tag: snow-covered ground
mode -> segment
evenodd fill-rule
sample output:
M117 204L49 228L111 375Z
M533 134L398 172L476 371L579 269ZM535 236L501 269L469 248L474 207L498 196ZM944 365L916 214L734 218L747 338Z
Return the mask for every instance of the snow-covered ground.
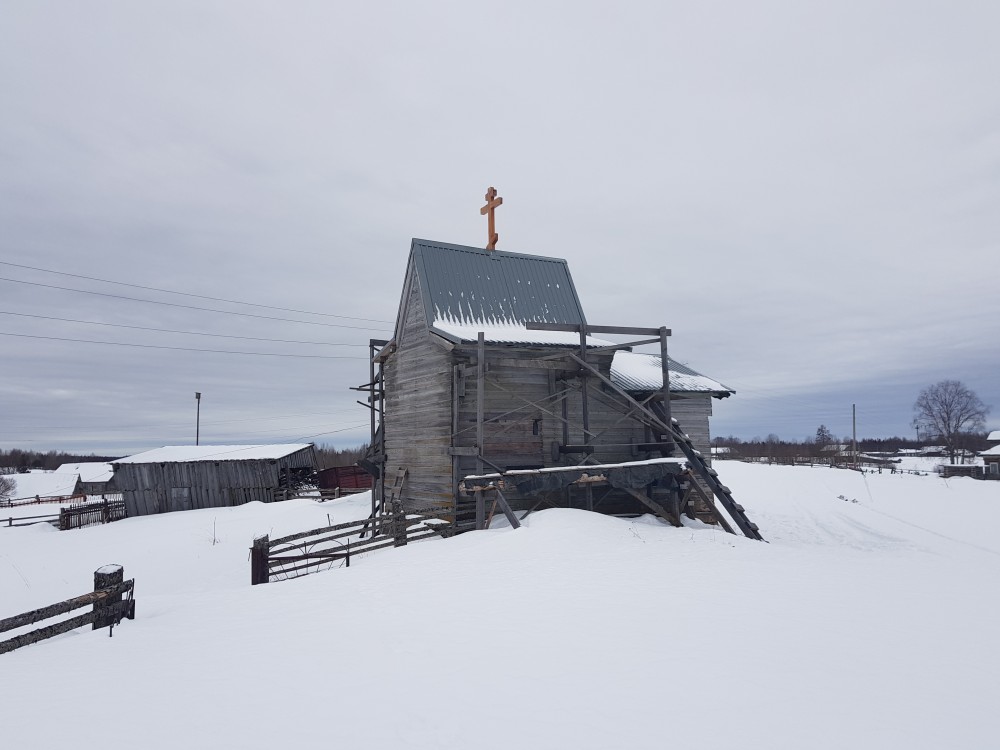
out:
M1000 576L1000 483L723 462L717 470L771 543L754 542L696 523L678 530L649 517L627 521L566 509L533 514L518 531L505 527L373 553L343 569L251 588L247 550L253 535L286 533L366 515L366 495L324 504L308 501L178 513L61 533L47 526L0 529L0 618L89 590L96 567L119 562L136 582L137 617L113 632L83 630L0 657L0 742L10 748L103 747L114 737L143 748L267 748L324 745L388 748L994 748L999 697L996 582Z

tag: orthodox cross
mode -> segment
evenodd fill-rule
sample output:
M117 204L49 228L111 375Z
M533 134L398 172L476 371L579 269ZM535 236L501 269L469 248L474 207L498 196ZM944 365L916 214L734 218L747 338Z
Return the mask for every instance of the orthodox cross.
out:
M480 208L481 215L488 215L488 242L486 249L491 251L496 249L496 245L499 237L495 230L495 209L503 204L503 198L497 196L497 190L491 186L485 194L486 205Z

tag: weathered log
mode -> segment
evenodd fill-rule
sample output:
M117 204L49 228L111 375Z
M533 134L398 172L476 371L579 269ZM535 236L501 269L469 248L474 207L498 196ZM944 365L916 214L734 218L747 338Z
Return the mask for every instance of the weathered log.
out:
M126 592L132 588L134 581L129 579L111 588L92 592L52 605L20 614L0 621L0 633L22 627L81 608L112 596Z

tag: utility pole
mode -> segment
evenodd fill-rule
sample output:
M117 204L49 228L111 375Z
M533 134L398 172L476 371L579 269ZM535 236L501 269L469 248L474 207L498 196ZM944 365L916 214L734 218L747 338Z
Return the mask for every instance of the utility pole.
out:
M196 446L199 445L200 433L200 405L201 395L200 391L195 393L196 401Z
M853 448L854 468L858 469L858 451L857 446L856 423L856 404L852 404L852 436Z

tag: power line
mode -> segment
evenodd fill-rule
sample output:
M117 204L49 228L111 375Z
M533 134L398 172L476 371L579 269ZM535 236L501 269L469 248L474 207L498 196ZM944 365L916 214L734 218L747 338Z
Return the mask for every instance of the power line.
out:
M368 360L363 356L335 355L317 355L239 351L225 350L217 350L131 343L85 340L72 338L43 336L0 332L0 335L25 338L106 345L180 351L263 356L298 358L343 359Z
M296 439L303 441L322 436L346 431L354 429L359 429L363 427L370 427L369 423L365 423L363 424L355 425L313 435L303 437Z
M281 343L302 344L324 346L360 346L367 347L369 344L355 343L335 343L311 341L277 339L209 333L205 332L187 331L102 322L20 313L9 311L0 311L0 314L48 320L114 327L146 331L163 332L190 335L225 338Z
M116 285L207 300L251 306L267 309L289 312L362 321L392 324L393 321L341 315L267 305L259 303L254 303L183 292L136 284L105 279L15 263L7 261L0 261L0 264L25 269Z
M291 421L302 418L326 418L349 414L357 415L361 407L357 405L350 409L341 409L329 412L315 412L288 414L281 415L200 422L202 427L214 427L239 423L272 421L277 420ZM59 431L67 429L64 425L33 426L27 427L15 424L9 425L4 424L5 428L14 431L22 430L35 432L42 431ZM111 423L101 423L101 429L110 430L136 429L140 427L147 428L153 423L148 421L119 424ZM188 428L189 422L181 422L155 423L156 429Z
M162 301L145 299L88 290L84 290L21 280L0 277L0 281L23 284L66 291L112 298L195 310L262 319L290 322L309 325L385 332L385 328L377 328L365 326L353 326L349 325L298 320L279 317L215 309Z

